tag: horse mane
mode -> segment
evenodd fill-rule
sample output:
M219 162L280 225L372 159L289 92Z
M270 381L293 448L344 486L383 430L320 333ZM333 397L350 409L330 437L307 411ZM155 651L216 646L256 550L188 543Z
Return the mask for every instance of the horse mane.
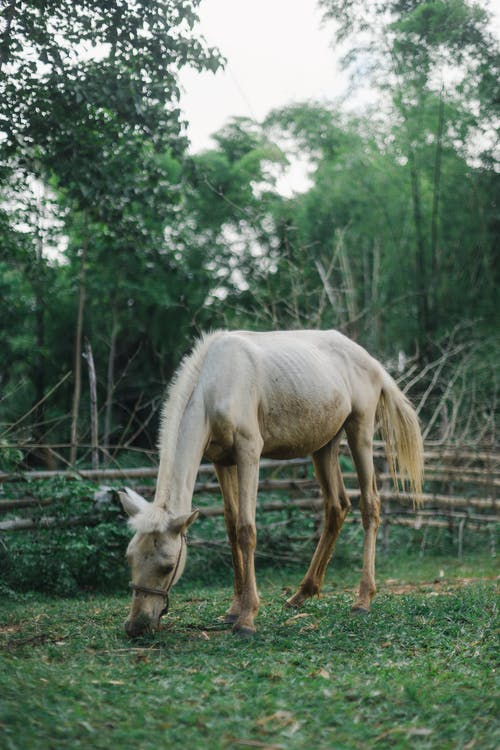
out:
M173 464L175 457L175 451L181 420L198 380L207 350L214 340L225 334L225 331L220 330L207 334L202 334L191 351L183 358L172 379L168 388L166 398L163 405L160 426L158 447L160 455L161 474L162 478L168 481L172 474Z

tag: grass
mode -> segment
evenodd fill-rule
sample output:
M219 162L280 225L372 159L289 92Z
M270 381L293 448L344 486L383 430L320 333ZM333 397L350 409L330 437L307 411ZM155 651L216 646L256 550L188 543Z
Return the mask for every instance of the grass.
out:
M262 569L258 577L262 600L256 637L249 639L234 637L219 621L230 596L230 578L209 585L185 579L172 595L171 611L158 635L135 642L127 641L122 630L129 597L93 595L68 599L52 599L33 594L3 601L0 622L0 748L7 750L56 750L70 748L156 750L160 747L210 748L336 748L423 748L488 750L500 746L495 664L497 658L498 614L493 557L483 554L463 563L445 558L382 560L378 567L379 592L369 617L353 616L349 610L359 573L342 567L330 571L322 598L311 600L298 615L282 608L286 588L299 582L298 571Z

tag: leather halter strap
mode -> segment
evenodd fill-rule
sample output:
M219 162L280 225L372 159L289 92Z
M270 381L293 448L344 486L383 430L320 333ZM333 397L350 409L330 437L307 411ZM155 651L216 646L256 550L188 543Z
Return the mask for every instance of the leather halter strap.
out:
M162 589L144 586L140 585L130 582L128 587L135 591L142 593L161 596L165 597L168 593L170 589Z
M149 587L136 584L130 581L129 586L133 591L146 594L160 596L164 599L165 605L160 616L167 613L169 608L169 593L172 587L180 564L183 548L186 543L186 536L183 532L181 535L181 545L173 573L170 579L168 586L164 589Z

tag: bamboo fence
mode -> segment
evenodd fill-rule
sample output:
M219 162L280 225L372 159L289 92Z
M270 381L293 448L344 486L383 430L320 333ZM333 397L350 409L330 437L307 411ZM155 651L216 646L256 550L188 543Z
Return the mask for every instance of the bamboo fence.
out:
M377 442L374 453L382 505L382 524L385 538L391 524L418 529L425 527L458 529L459 544L465 528L475 531L495 528L500 520L500 503L497 498L500 484L500 455L497 451L473 450L428 444L425 449L425 492L422 505L415 509L411 495L393 487L382 445ZM103 513L90 497L88 511L78 516L39 515L39 509L52 506L54 500L37 496L36 484L42 480L55 478L70 481L80 478L96 484L96 491L108 482L116 486L129 484L147 497L152 494L157 473L156 465L139 468L116 468L10 472L0 472L0 512L9 516L0 521L0 533L99 524L103 519ZM262 460L259 487L259 512L288 512L292 510L313 512L320 519L322 504L319 488L313 474L311 461L307 458L288 461ZM195 502L200 505L200 518L211 518L223 515L222 501L211 502L209 498L220 493L212 465L201 465L195 489ZM347 470L342 473L353 507L347 522L359 523L359 494L354 471ZM8 497L10 488L14 488L29 488L22 497ZM113 491L109 490L110 502L114 502ZM194 540L194 544L203 544L202 540ZM350 455L344 447L344 456Z

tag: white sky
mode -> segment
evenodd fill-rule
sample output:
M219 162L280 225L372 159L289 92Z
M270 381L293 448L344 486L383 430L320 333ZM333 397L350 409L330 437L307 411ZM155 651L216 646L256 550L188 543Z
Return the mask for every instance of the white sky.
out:
M191 150L196 152L211 147L210 135L218 130L231 116L245 116L258 120L263 119L271 109L296 101L312 99L332 100L346 91L347 79L337 66L337 56L333 48L333 28L331 23L321 29L321 15L314 0L203 0L199 8L200 22L198 30L210 45L217 46L227 60L226 69L215 74L184 71L181 76L181 83L184 93L181 100L182 111L189 123L188 135L191 141Z
M200 74L189 70L182 71L180 81L183 92L181 107L189 124L188 131L192 152L197 152L211 147L210 135L219 130L231 116L245 116L258 120L263 119L270 110L295 101L314 100L333 100L347 93L348 80L338 64L339 52L334 49L334 28L331 20L322 28L321 15L315 0L202 0L199 10L200 23L196 30L204 36L209 44L218 47L227 60L226 69L215 74L207 73ZM498 37L500 25L500 0L485 0L484 4L493 14L492 29ZM350 109L374 100L369 91L365 90L349 101Z

